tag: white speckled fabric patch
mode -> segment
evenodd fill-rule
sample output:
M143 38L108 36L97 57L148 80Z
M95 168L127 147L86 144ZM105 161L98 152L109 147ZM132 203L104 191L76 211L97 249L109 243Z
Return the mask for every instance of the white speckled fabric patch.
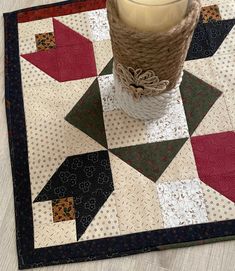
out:
M165 227L174 227L199 223L204 223L208 221L205 204L204 203L203 195L199 180L197 178L192 180L187 180L172 182L166 182L157 184L156 186L162 212L164 224Z

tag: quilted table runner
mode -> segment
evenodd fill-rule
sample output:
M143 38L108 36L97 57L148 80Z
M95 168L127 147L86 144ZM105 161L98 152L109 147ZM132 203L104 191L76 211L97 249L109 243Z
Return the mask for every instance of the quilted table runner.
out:
M163 118L151 121L142 121L130 118L119 109L114 97L114 87L112 71L112 52L105 4L106 0L85 0L81 1L69 1L17 11L5 14L5 72L6 106L14 190L16 222L16 235L19 265L20 269L48 265L102 259L161 249L234 239L235 235L235 39L235 4L233 0L203 0L200 20L195 31L187 57L182 84L178 90L178 99Z

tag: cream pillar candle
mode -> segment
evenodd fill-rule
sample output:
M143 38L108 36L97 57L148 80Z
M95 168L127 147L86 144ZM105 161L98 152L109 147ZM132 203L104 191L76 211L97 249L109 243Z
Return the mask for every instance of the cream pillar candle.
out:
M116 0L118 8L119 15L123 22L130 26L135 28L141 31L148 31L161 32L166 31L181 21L184 17L186 13L188 5L189 0Z

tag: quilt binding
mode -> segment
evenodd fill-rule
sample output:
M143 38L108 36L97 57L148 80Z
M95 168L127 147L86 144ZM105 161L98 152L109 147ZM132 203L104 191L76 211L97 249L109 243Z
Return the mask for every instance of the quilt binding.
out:
M80 0L70 0L52 4L38 6L4 14L5 44L5 96L11 163L14 191L15 216L16 226L16 237L19 269L23 269L53 265L95 260L125 256L146 252L166 249L178 247L182 247L235 239L235 219L222 221L191 225L173 228L155 230L86 241L64 245L34 249L33 229L33 225L30 184L27 148L26 127L24 113L19 55L17 19L17 13L68 4L78 2L87 2Z

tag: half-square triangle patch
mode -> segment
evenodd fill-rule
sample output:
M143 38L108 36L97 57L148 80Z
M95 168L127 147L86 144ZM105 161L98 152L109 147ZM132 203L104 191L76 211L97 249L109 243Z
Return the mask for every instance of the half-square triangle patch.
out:
M235 203L235 137L235 132L224 132L222 133L192 137L191 140L194 153L199 176L201 180L206 184L214 189Z
M24 58L38 68L53 78L60 82L75 80L96 76L97 74L93 45L91 41L75 31L66 26L57 20L53 19L54 32L55 34L56 48L45 51L40 51L32 53L21 55Z
M111 149L110 151L131 166L137 170L155 183L167 167L184 144L186 142L187 138L184 139L181 139L152 143L126 147L114 149Z

